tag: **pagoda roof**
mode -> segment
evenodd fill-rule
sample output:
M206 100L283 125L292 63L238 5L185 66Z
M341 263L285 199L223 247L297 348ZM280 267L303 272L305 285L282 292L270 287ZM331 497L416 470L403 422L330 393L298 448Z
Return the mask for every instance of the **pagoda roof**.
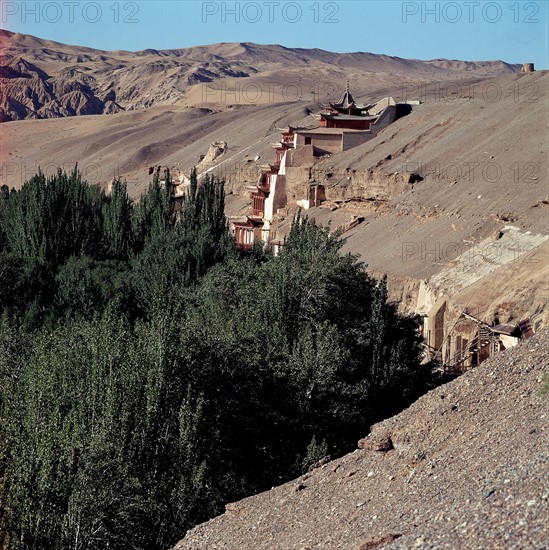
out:
M349 82L347 79L347 84L346 89L340 99L339 102L335 103L330 102L329 104L332 109L339 111L351 112L363 111L367 111L373 105L357 105L352 95L349 90Z
M366 105L358 105L355 103L350 104L348 107L343 107L337 104L330 103L331 109L341 113L353 113L358 114L367 113L370 106Z
M513 336L518 327L518 325L507 325L499 324L491 328L492 332L503 334L510 336Z
M260 218L253 217L249 216L244 217L246 218L242 218L231 220L235 226L246 227L259 227L264 225L264 221Z
M356 104L347 86L346 90L342 96L339 102L335 103L329 103L333 108L346 110L350 108L355 106Z
M332 120L375 120L380 117L373 115L355 115L339 114L321 113L320 116L322 118Z
M347 86L340 100L336 103L329 102L332 109L341 113L345 113L349 114L360 115L365 111L372 107L372 105L358 105L351 94L349 90L349 80L347 80Z
M261 172L262 173L269 172L271 171L278 172L279 168L279 165L275 163L270 163L268 164L264 164L260 166Z

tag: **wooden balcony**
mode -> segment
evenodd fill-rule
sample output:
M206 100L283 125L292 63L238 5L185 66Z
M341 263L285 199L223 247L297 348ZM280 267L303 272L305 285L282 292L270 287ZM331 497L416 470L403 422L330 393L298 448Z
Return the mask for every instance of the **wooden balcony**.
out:
M255 194L255 192L252 196L252 217L262 219L264 215L265 209L265 196L262 194Z

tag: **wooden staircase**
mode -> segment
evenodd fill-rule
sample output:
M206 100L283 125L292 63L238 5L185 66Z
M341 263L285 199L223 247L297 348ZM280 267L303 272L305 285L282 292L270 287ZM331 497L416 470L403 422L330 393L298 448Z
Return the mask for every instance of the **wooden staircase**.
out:
M473 360L471 366L475 366L480 363L480 359L486 347L490 345L489 356L495 348L495 338L490 326L485 322L469 314L464 310L460 316L472 320L477 324L478 330L477 335L467 344L467 350L457 350L452 357L443 362L442 369L444 375L453 377L461 374L470 367L464 365L464 363L476 355L476 360ZM433 360L441 357L444 344L437 350L430 350L434 351ZM445 339L445 344L452 336L453 328Z

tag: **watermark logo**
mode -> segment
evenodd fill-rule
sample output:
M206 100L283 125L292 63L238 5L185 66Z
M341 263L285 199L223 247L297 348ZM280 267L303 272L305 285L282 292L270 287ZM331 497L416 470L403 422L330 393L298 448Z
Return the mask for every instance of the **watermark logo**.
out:
M302 92L299 86L292 83L288 83L283 85L271 83L262 83L260 84L252 82L240 83L241 82L229 83L223 81L219 83L210 83L202 85L202 101L205 103L214 103L219 102L224 103L245 104L274 103L278 97L287 102L298 101L302 96Z
M59 2L1 1L0 6L1 19L3 24L11 24L16 21L23 23L52 24L61 22L74 23L89 23L93 24L108 21L116 23L134 24L139 22L139 2L88 2L66 1Z
M327 101L336 97L341 94L341 88L334 83L326 83L318 82L313 85L305 86L300 82L288 82L283 84L271 82L236 82L221 81L202 84L202 103L250 104L271 103L279 101L286 102L294 102L300 100L318 102Z
M445 243L437 242L404 242L402 246L401 257L402 262L417 261L424 263L445 263L458 258L462 265L478 265L482 263L508 263L504 260L518 261L520 257L539 248L533 243L526 243L514 242L510 245L501 245L496 242L482 244L466 248L462 242L449 242ZM528 261L532 263L539 263L534 257Z
M407 1L402 3L402 22L407 23L411 21L424 23L446 23L453 24L467 22L472 24L478 22L493 24L498 23L506 18L516 23L536 24L540 22L538 17L539 7L535 2L497 2L493 1L429 2L413 2Z
M26 163L5 162L0 164L0 185L6 185L9 187L19 187L36 175L40 171L48 178L56 175L60 169L70 174L75 167L75 163L65 163L61 165L55 164L34 164L30 165ZM93 184L106 182L118 178L121 171L119 165L103 166L94 162L87 163L78 163L78 170L82 175L83 179ZM122 176L121 179L126 182L128 186L137 184L137 180L129 179Z
M276 1L256 2L215 2L207 1L202 3L202 23L246 23L250 24L283 22L293 24L304 22L320 24L338 24L339 5L335 2L312 2L308 3L298 2L280 2Z
M400 173L407 174L420 174L424 176L430 175L444 180L463 181L470 183L484 182L491 184L496 184L506 179L518 184L537 183L541 172L540 164L533 162L526 162L522 163L516 162L504 165L492 160L481 161L451 162L447 163L431 162L424 163L406 162L401 165Z
M504 100L508 101L509 96L512 96L514 103L536 103L540 101L540 90L537 82L518 80L509 85L502 85L494 80L478 84L454 82L444 82L413 84L403 84L401 91L402 100L418 100L422 102L449 103L461 100L472 102L477 100L492 104Z

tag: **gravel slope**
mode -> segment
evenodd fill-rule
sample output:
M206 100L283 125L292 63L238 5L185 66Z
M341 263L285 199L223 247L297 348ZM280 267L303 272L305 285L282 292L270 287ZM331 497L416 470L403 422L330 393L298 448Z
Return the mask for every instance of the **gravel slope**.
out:
M549 331L545 330L521 345L498 355L458 379L429 393L399 415L374 426L369 437L359 441L359 450L338 460L331 462L292 482L236 503L229 504L225 514L191 530L175 549L344 549L399 548L446 549L467 548L489 549L525 548L540 549L549 547L549 393L543 391L542 377L549 374Z

